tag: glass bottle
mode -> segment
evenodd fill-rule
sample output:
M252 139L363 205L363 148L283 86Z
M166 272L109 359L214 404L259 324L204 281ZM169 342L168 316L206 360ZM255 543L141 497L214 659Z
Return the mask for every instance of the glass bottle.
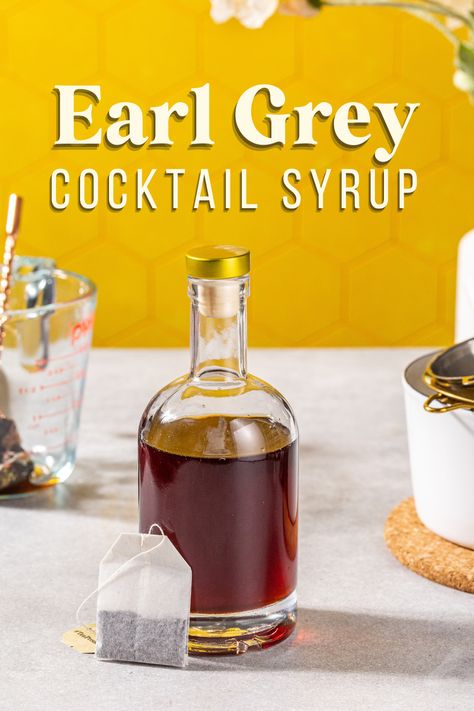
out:
M140 532L147 532L152 523L158 522L193 570L189 653L237 654L253 648L265 648L286 638L293 630L296 617L296 588L298 504L298 451L297 426L291 409L285 398L269 384L247 373L246 354L246 301L249 291L250 253L246 249L230 246L213 246L194 249L187 255L188 291L191 301L191 372L167 385L152 398L144 413L139 427L139 486Z

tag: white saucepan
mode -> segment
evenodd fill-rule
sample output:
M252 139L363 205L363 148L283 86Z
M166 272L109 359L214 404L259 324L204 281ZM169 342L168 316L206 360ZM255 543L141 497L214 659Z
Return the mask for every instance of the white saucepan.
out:
M407 367L403 378L413 492L417 512L420 519L427 527L442 537L460 545L474 549L474 412L462 409L443 413L431 413L424 410L423 404L433 392L423 381L422 376L427 364L433 357L433 353L417 359Z

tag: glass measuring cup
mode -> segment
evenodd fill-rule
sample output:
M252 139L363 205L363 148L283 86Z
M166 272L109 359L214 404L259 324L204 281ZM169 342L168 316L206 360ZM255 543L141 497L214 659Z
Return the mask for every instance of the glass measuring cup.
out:
M0 370L0 411L15 422L23 449L30 455L35 469L26 480L0 490L0 498L23 496L44 487L64 481L70 476L75 464L80 414L88 357L91 344L96 302L96 287L88 278L56 268L51 260L22 257L15 260L13 282L5 326L5 334Z

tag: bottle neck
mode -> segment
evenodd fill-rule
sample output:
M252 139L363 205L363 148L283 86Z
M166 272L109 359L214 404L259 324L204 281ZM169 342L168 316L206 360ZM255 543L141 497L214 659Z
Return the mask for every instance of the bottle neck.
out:
M191 298L191 377L216 382L242 380L246 379L247 339L247 320L246 301L248 294L248 275L240 278L215 280L209 280L189 278L188 292Z

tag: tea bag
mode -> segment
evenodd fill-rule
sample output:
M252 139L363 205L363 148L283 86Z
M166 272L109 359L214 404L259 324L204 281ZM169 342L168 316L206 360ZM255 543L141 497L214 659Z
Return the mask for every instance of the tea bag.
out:
M189 621L191 588L191 569L167 537L162 535L123 533L118 538L100 563L97 609L97 631L96 657L101 660L115 660L183 667L187 664L188 625Z

